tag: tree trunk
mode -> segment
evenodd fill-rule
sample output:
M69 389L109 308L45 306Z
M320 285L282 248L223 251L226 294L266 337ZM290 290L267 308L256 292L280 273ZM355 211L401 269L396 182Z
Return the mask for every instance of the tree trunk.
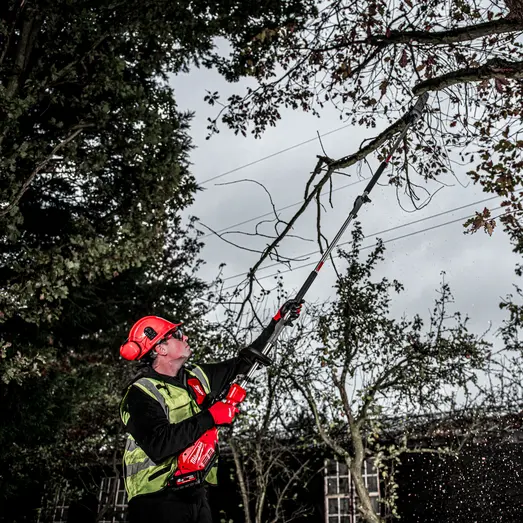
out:
M233 438L231 438L228 443L229 443L232 452L236 470L237 474L238 482L240 489L244 511L245 523L251 523L250 513L249 506L249 498L248 491L241 460L240 452Z
M352 479L354 483L361 507L362 516L366 523L382 523L382 518L374 511L368 491L366 487L362 473L363 463L365 455L365 451L361 432L357 426L351 424L351 437L354 447L354 457L348 465Z

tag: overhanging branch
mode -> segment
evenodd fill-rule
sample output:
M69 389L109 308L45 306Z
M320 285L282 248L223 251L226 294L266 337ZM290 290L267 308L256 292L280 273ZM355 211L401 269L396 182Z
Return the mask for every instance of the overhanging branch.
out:
M511 62L497 58L488 61L482 66L475 68L467 68L458 70L418 83L413 89L413 95L418 96L430 91L438 91L457 84L467 83L481 81L495 78L504 79L523 79L523 62Z
M523 20L502 19L494 21L442 31L420 31L416 30L412 31L391 31L389 35L378 35L370 37L367 42L375 45L394 44L406 44L415 41L421 43L445 45L469 41L488 36L523 31Z
M79 124L73 128L71 134L54 147L50 154L32 171L28 178L24 183L12 202L4 209L0 210L0 217L7 215L19 202L31 183L39 172L52 160L55 154L73 140L87 127L91 127L93 124Z
M402 31L392 30L385 34L373 35L363 39L354 39L356 40L342 39L333 45L309 49L314 52L322 52L339 49L345 49L349 46L356 44L364 44L377 47L381 49L390 45L409 44L416 42L421 44L442 45L447 45L471 41L488 36L505 34L523 31L523 20L519 19L506 19L493 21L441 31L428 31L424 30Z

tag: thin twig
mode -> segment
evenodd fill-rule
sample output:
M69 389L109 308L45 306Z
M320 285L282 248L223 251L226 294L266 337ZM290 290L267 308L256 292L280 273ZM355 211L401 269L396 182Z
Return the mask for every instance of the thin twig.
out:
M5 216L17 205L31 183L39 172L45 167L58 151L64 147L78 136L86 126L82 126L82 128L77 129L64 140L54 147L50 154L35 168L23 185L13 202L4 209L0 211L0 216Z

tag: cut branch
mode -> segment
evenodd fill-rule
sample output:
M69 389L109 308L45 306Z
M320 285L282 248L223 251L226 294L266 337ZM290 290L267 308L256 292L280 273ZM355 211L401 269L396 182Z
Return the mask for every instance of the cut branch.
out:
M288 221L286 226L283 230L263 252L256 264L249 270L248 279L248 291L244 303L248 301L252 295L256 272L260 268L263 263L272 253L285 236L287 236L299 217L305 212L309 205L320 192L335 171L349 167L364 159L368 155L376 150L395 135L403 130L407 124L403 118L400 118L364 147L360 148L356 153L334 160L320 156L311 178L307 183L307 187L306 196L303 203L293 217ZM325 173L312 190L309 191L312 180L324 170L326 164L327 168ZM242 306L238 314L238 319L243 314L244 306Z

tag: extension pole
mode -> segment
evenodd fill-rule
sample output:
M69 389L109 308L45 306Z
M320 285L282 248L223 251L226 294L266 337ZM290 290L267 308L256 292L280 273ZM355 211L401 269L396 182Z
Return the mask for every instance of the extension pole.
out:
M404 115L403 120L407 123L393 145L386 159L382 162L365 188L362 194L357 197L351 210L347 218L321 258L316 266L310 274L294 298L297 301L302 301L305 295L318 275L325 262L350 224L357 216L359 211L364 204L370 202L369 195L407 133L410 127L420 119L423 114L429 95L426 93L419 98L414 106ZM273 333L262 351L263 355L268 355L270 352L285 325L285 317L282 317L277 324ZM247 381L254 373L259 365L259 363L255 362L244 379L239 382L240 386L244 387Z

